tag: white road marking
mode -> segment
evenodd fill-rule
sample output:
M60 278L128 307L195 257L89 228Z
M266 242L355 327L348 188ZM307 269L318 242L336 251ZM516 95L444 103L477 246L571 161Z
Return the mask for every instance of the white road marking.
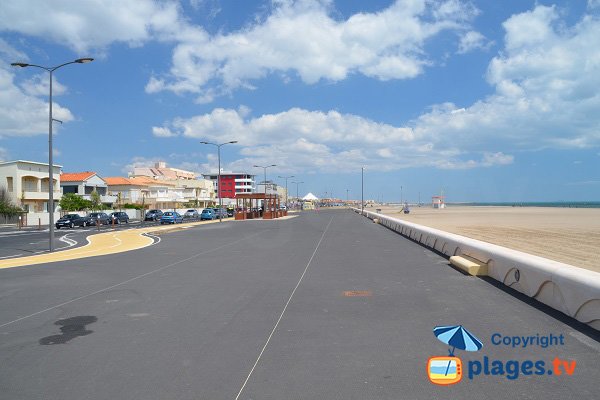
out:
M54 309L59 308L72 303L104 292L150 275L164 270L199 257L199 256L213 252L230 246L234 244L258 235L265 231L260 231L243 238L223 245L218 247L203 251L187 258L175 262L155 269L140 275L131 278L116 284L70 300L47 308L2 324L0 327L1 328L23 320L33 317Z
M17 257L22 255L24 254L17 254L13 255L0 257L0 259L4 259L8 258Z
M253 366L234 400L238 400L240 396L247 384L252 374L259 362L268 345L285 313L295 293L302 281L316 253L319 248L322 241L334 217L332 216L324 231L311 256L301 276L289 297L279 317L266 341Z

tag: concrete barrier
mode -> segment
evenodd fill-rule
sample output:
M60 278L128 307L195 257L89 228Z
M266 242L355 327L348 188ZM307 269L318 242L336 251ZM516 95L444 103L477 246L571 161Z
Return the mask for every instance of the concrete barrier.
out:
M600 273L503 247L474 239L408 222L381 214L364 210L362 214L372 220L377 219L378 223L446 256L466 256L482 262L487 265L487 275L500 282L600 331ZM361 213L360 209L353 208L354 212Z

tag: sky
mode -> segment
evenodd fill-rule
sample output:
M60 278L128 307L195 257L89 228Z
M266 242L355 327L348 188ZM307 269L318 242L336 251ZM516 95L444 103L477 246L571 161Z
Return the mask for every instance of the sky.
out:
M221 148L222 169L262 174L254 165L270 165L268 179L284 184L283 176L295 176L288 181L291 194L308 192L320 196L360 199L363 166L365 198L389 202L426 200L442 191L449 202L600 201L600 1L456 0L297 0L246 1L206 0L157 1L153 0L7 0L0 2L0 160L48 161L48 73L40 69L11 67L13 61L52 67L82 57L95 57L93 63L67 65L53 73L54 117L64 122L54 125L54 160L65 172L94 171L101 176L124 176L135 167L163 160L170 166L205 173L217 170L216 148L199 143L239 141Z

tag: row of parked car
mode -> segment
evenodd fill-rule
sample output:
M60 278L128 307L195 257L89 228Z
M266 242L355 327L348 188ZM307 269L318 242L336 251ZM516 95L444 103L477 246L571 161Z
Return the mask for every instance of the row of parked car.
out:
M233 216L233 209L215 208L204 208L200 213L194 209L189 209L182 215L175 211L169 211L165 212L157 209L149 210L145 215L145 221L158 221L162 224L168 223L172 224L177 223L182 223L184 219L189 219L212 220L220 218L227 218ZM78 214L66 214L55 223L56 229L65 228L84 227L91 226L129 223L129 216L124 212L114 212L109 214L102 212L93 212L86 216L82 216Z
M189 219L212 220L220 218L227 218L233 216L233 209L215 208L205 208L200 213L194 209L189 209L182 215L175 211L170 211L164 212L158 209L149 210L145 215L145 221L160 221L161 224L170 223L172 224L177 223L182 223L184 219Z
M108 214L101 212L94 212L86 216L82 216L78 214L66 214L55 222L56 229L65 228L83 227L90 226L104 225L125 223L129 223L129 216L124 212L115 212Z

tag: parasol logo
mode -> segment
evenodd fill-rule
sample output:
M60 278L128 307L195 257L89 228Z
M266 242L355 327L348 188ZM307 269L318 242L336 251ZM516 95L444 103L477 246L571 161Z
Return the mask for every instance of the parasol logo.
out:
M427 371L429 380L433 383L439 385L451 385L462 381L463 371L461 358L453 356L456 349L467 351L479 351L483 346L482 342L470 332L461 325L457 326L437 326L432 330L437 339L449 346L448 352L448 356L438 356L430 357L427 364Z

